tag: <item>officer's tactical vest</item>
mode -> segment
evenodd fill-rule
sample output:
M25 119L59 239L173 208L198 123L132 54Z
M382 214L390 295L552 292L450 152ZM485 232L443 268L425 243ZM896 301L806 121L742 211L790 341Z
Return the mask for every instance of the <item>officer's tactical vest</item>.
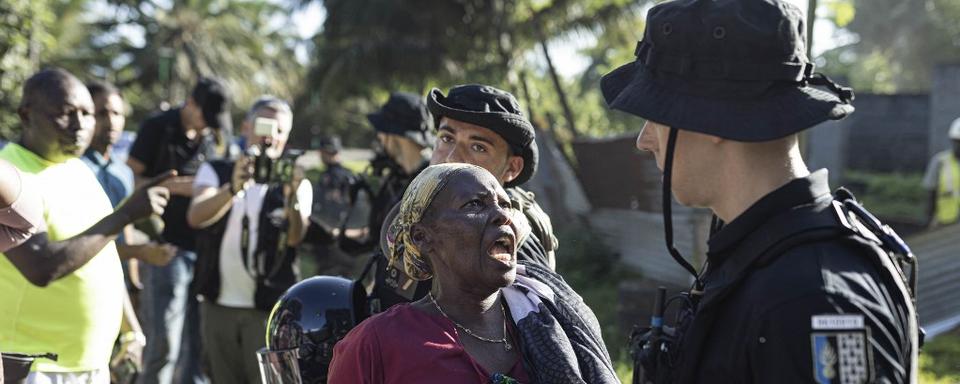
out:
M951 224L957 222L960 217L960 163L950 150L940 153L941 158L939 163L941 163L937 193L937 211L935 212L937 223L942 224Z

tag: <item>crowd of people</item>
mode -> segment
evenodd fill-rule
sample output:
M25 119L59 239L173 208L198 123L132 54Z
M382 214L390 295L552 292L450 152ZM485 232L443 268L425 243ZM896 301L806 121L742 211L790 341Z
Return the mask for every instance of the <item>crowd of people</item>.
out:
M21 137L0 150L0 326L0 351L10 358L36 359L27 372L8 372L0 377L32 383L261 383L265 378L256 354L268 345L272 309L285 292L300 281L299 259L303 243L319 244L318 263L339 254L369 255L365 270L354 278L364 289L365 302L354 310L371 316L342 334L330 334L326 348L299 350L300 364L330 363L322 377L304 378L303 382L362 383L616 383L620 381L592 310L555 270L565 260L550 219L524 185L535 175L539 158L537 131L513 94L489 85L470 84L430 90L425 96L397 91L367 119L379 142L372 167L377 187L340 164L341 140L328 136L319 142L324 171L314 186L296 162L298 153L287 149L294 111L285 100L264 94L249 107L235 132L230 116L231 92L221 79L201 76L186 101L142 121L126 162L115 159L111 149L127 123L122 91L96 79L86 85L68 71L49 67L25 81L20 107ZM800 153L797 134L819 123L852 114L853 92L816 73L805 54L803 21L797 8L780 1L666 2L651 8L635 60L608 73L599 84L610 108L645 118L636 148L652 153L663 174L664 221L669 254L691 272L692 288L668 302L680 303L676 323L663 320L662 305L647 331L635 334L636 382L915 382L921 333L914 307L913 255L894 232L876 225L848 192L831 193L825 170L809 171ZM693 268L673 246L671 196L683 205L709 208L715 215L704 268ZM928 187L934 192L936 220L957 221L960 175L955 148L931 165ZM344 224L361 194L370 196L369 215L362 229ZM960 122L950 134L960 144Z

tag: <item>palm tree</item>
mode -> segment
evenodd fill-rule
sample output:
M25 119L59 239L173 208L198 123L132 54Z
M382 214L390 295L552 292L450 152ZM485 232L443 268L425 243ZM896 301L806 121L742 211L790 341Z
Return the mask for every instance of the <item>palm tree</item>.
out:
M285 22L287 11L277 3L261 1L176 0L169 3L150 0L109 0L111 16L95 22L97 29L90 41L93 56L98 57L91 66L91 72L100 72L123 87L138 89L139 99L130 101L136 106L150 111L162 102L174 103L183 101L198 76L216 76L224 79L233 92L235 104L242 110L259 94L268 93L290 99L298 90L305 69L295 60L294 47L297 42L290 23ZM142 36L142 42L135 38L137 34Z

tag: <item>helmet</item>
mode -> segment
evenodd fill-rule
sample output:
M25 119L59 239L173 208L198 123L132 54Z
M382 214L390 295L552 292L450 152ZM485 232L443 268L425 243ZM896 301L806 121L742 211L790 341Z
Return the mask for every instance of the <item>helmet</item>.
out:
M952 123L949 129L948 133L948 137L953 140L960 140L960 118L956 118Z
M333 346L357 324L368 316L362 284L341 277L325 276L316 276L297 283L287 290L274 306L270 314L267 325L266 343L267 347L257 352L264 384L283 383L326 383L327 371L333 355Z

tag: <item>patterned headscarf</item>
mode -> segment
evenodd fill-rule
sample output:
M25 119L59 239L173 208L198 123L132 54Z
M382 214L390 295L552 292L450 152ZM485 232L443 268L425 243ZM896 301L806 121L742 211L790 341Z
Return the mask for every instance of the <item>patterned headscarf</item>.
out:
M411 227L421 221L426 211L438 193L452 177L464 170L471 169L484 170L478 166L462 163L447 163L430 166L423 170L410 184L406 190L400 203L400 209L385 235L389 251L387 257L391 266L402 266L402 270L412 279L420 281L429 279L433 276L433 272L419 249L412 240Z

